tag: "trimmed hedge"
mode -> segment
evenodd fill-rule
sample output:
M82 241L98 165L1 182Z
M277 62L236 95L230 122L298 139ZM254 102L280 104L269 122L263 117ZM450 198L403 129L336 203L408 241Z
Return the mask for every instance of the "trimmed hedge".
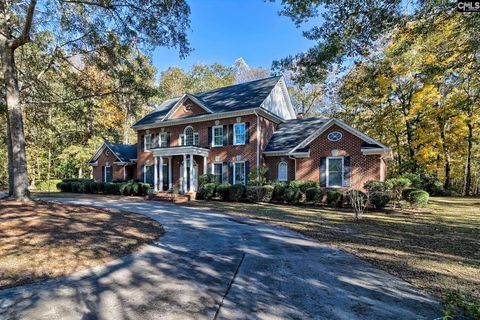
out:
M302 194L299 187L294 187L290 186L285 189L285 195L284 193L285 201L289 204L297 204L299 203L302 196Z
M95 194L100 193L104 194L127 195L146 196L149 192L150 188L150 184L141 183L133 181L117 183L109 182L111 183L97 182L90 179L66 179L61 182L57 184L57 188L62 192L83 193L90 193Z
M414 190L409 193L408 198L408 202L414 207L423 207L427 206L429 198L429 193L423 190Z
M274 187L269 185L264 185L266 186L249 186L246 188L246 192L245 197L248 202L269 202L272 200L273 190L274 192Z
M234 202L238 202L243 200L245 195L246 189L245 185L238 184L234 184L230 186L229 191L229 200Z
M215 190L215 194L219 199L220 200L227 200L229 195L229 190L231 186L229 183L223 183L221 184L217 184Z
M317 205L321 203L323 199L323 194L322 190L318 187L311 187L306 190L306 201Z
M337 207L341 207L341 206L343 202L343 194L337 191L333 190L328 190L327 193L327 204Z

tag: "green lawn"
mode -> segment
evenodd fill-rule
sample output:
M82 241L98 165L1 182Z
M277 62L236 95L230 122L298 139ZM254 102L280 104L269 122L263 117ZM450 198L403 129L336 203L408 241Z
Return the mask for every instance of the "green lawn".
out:
M416 286L441 297L446 289L459 289L470 298L480 298L480 198L455 198L437 197L431 199L429 209L414 214L370 212L364 215L360 221L354 221L352 212L320 207L304 207L270 204L256 204L196 201L191 206L218 210L231 214L259 219L295 230L322 242L331 244L370 262L378 267L402 278Z

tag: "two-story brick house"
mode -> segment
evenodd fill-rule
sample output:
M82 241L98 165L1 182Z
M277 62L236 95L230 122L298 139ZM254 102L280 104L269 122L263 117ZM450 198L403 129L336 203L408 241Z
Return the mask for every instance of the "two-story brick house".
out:
M361 188L366 180L385 179L386 167L385 160L391 156L391 149L337 119L313 118L301 119L295 114L283 77L271 77L196 94L186 94L179 98L167 100L133 126L138 135L138 145L122 145L105 142L91 160L94 179L101 181L139 179L151 184L155 191L168 190L178 190L184 193L197 191L198 175L212 172L223 182L246 184L248 173L265 164L269 168L268 179L282 181L298 179L319 181L322 187L333 188Z

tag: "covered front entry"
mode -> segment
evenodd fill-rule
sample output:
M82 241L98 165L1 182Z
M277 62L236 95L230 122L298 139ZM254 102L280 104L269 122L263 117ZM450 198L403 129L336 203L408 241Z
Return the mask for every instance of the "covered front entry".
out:
M154 157L154 163L153 186L155 192L168 190L173 191L174 184L173 181L173 177L176 176L177 172L179 173L179 193L196 192L197 190L199 170L199 166L194 159L195 155L199 161L199 156L203 158L203 172L207 172L207 158L209 151L209 149L196 146L181 146L177 147L161 147L151 149ZM178 161L179 155L181 160Z

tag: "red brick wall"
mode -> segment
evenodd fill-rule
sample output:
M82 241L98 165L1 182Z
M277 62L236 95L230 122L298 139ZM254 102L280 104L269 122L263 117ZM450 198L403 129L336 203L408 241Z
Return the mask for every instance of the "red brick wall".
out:
M175 119L190 116L198 115L207 113L208 112L201 107L194 103L189 99L187 99L170 117L170 119ZM190 111L186 111L184 108L185 105L189 105L192 109Z
M248 116L235 117L216 120L211 120L197 123L176 125L162 128L149 129L149 133L155 134L163 131L171 133L170 146L180 146L179 137L187 126L192 126L195 132L199 132L199 145L203 147L209 147L210 151L207 161L209 164L215 162L232 162L237 161L237 156L241 156L238 161L249 161L250 171L256 167L256 115L246 115ZM216 125L217 120L219 125L227 125L237 123L237 118L241 118L239 122L249 122L249 143L244 145L229 145L218 147L211 147L208 144L208 128ZM138 147L137 152L138 156L137 167L137 176L143 179L143 167L147 160L153 165L153 157L151 152L144 152L142 149L141 136L146 134L147 130L140 130L138 133ZM178 182L179 164L183 160L183 156L173 157L173 164L172 168L173 172L172 176L175 182ZM200 173L203 173L203 157L194 157L200 168Z
M361 189L366 181L380 179L380 155L363 155L361 151L361 146L365 141L335 125L334 125L310 143L310 158L297 159L297 180L309 180L320 181L320 158L325 157L332 156L332 150L337 149L339 156L350 156L351 166L351 176L350 187ZM336 142L329 141L327 138L328 134L333 131L337 131L341 132L343 136L341 140Z
M97 160L98 165L93 167L93 178L97 181L102 182L103 175L102 171L102 167L107 165L107 161L111 167L112 165L112 180L124 180L124 169L122 165L117 165L113 163L119 160L117 158L113 153L106 148L100 155ZM133 166L126 166L126 179L131 179L134 171ZM109 153L107 156L107 152Z

